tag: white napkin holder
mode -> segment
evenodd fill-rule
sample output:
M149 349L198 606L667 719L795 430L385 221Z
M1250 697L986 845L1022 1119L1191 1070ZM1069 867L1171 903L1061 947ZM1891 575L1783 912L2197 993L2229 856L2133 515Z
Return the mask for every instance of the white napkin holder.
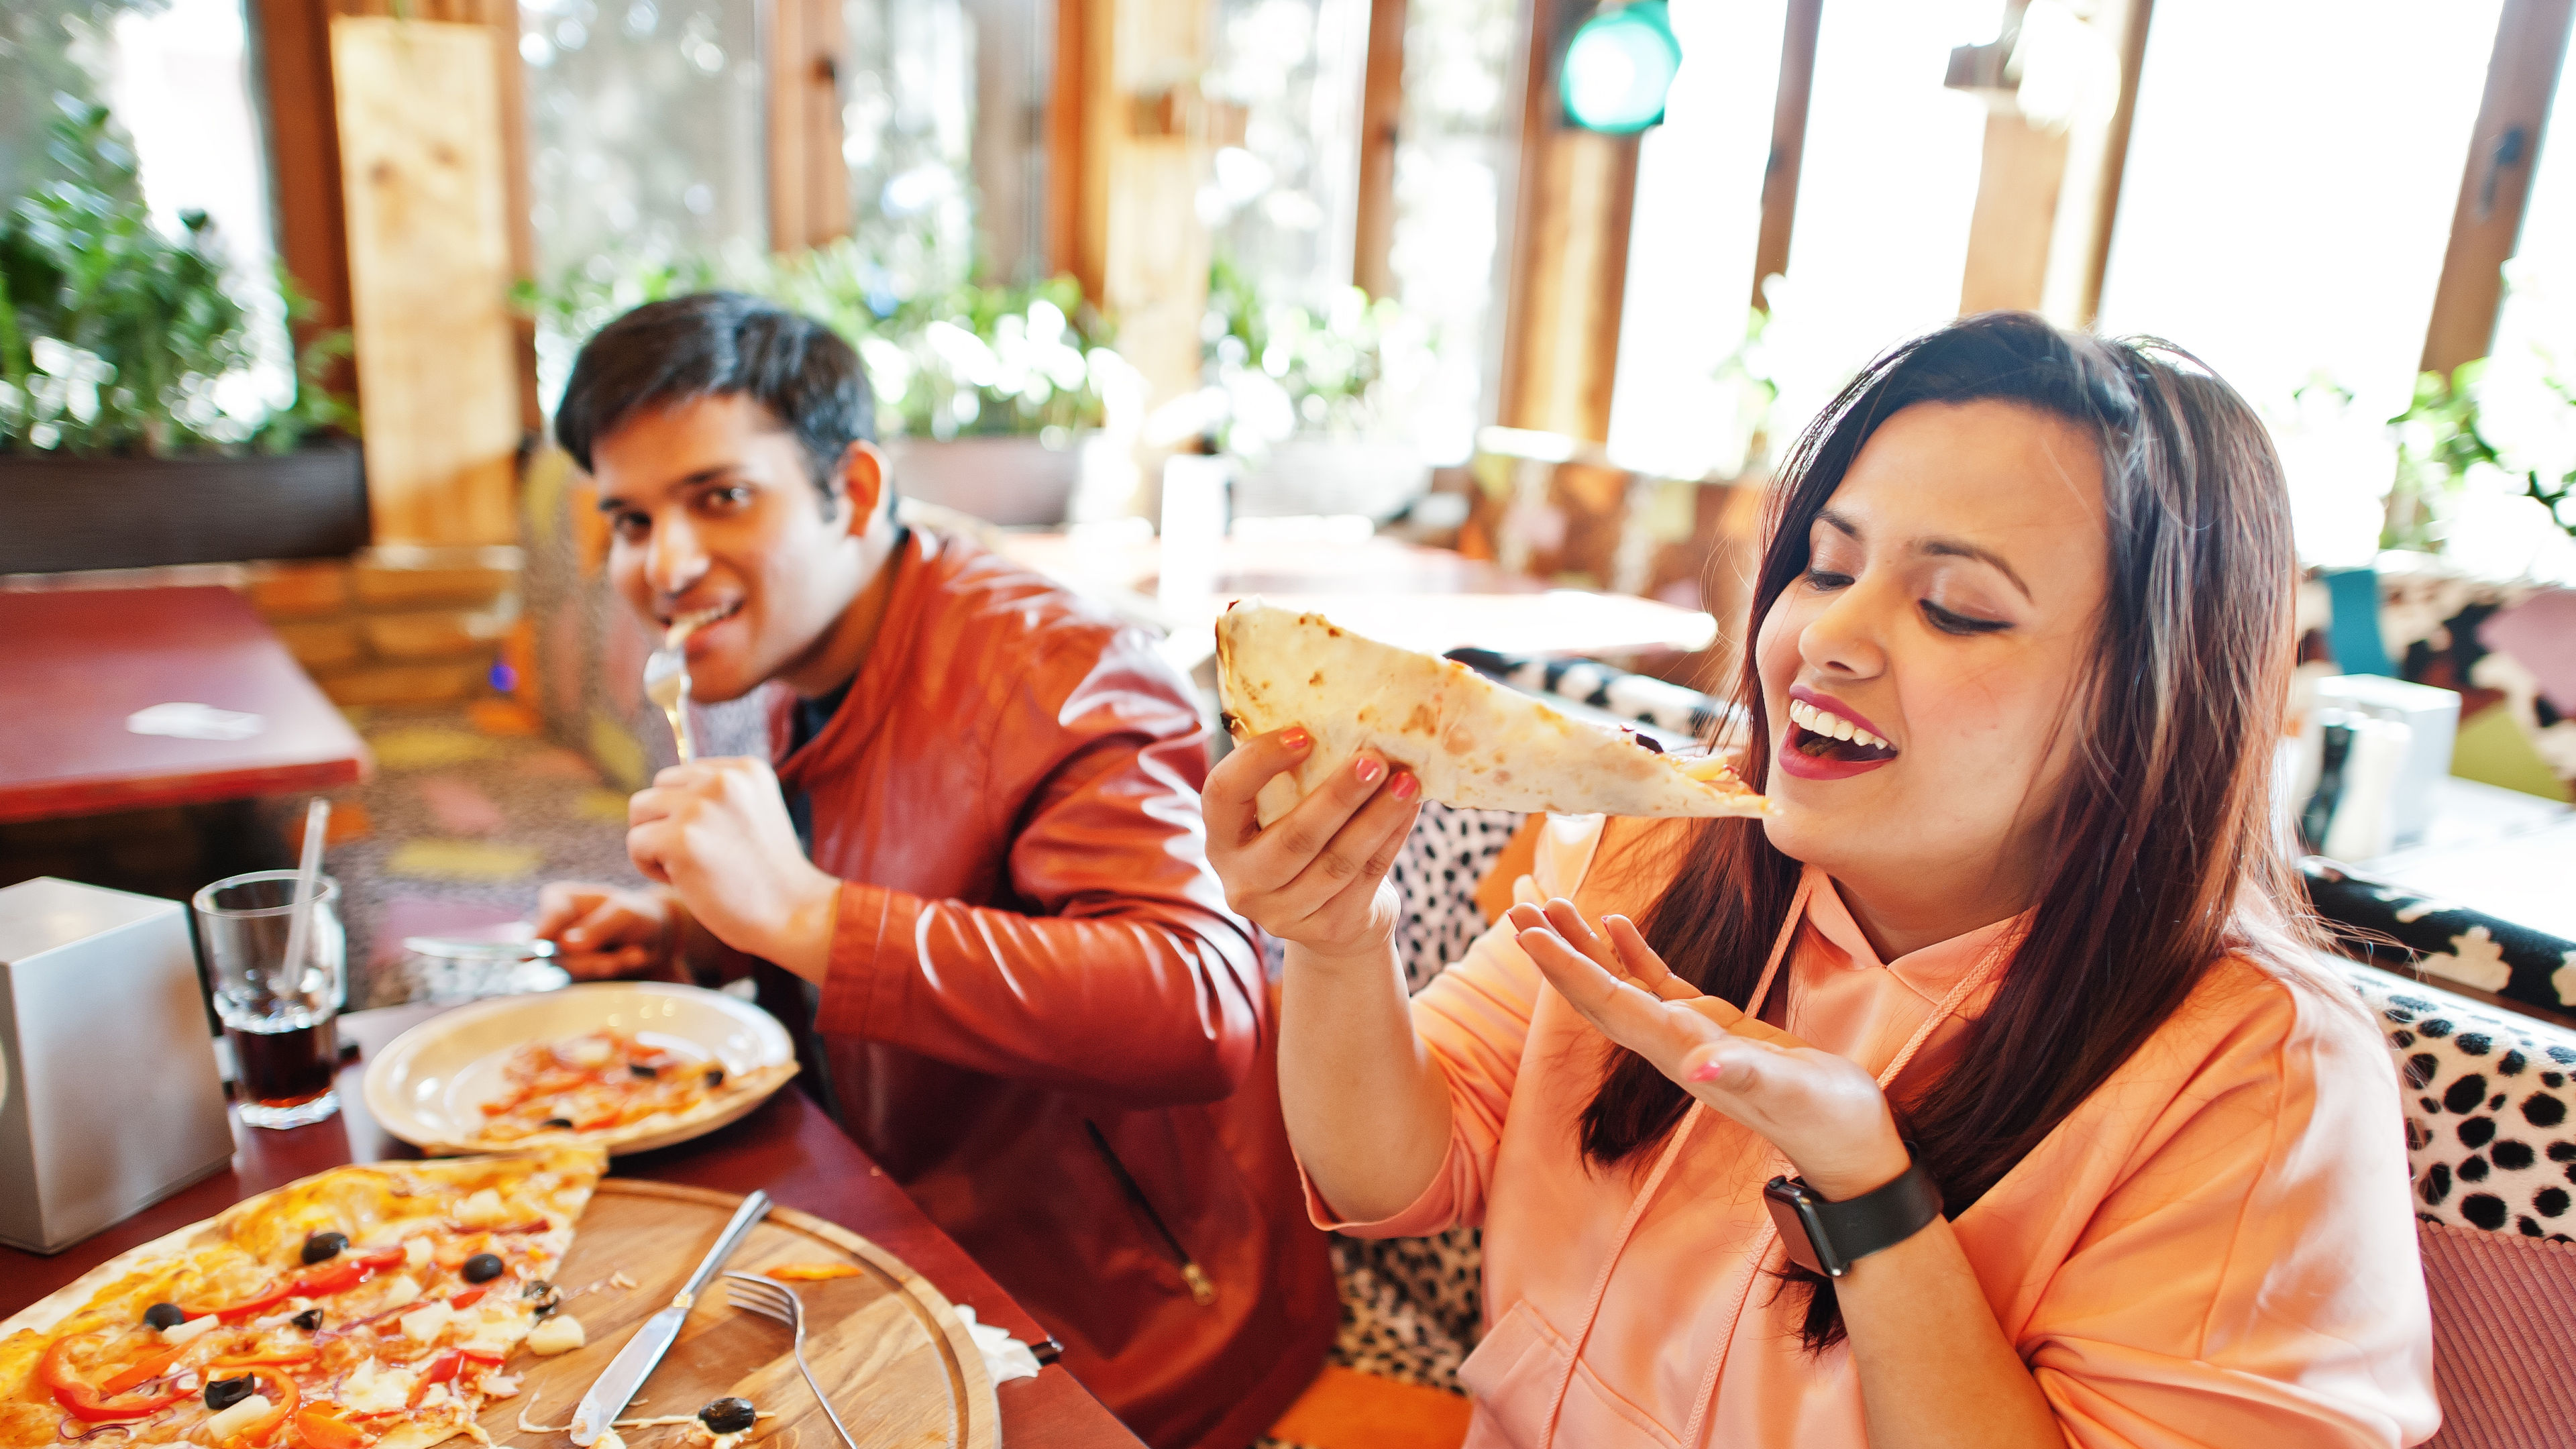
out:
M183 904L41 876L0 890L0 1243L40 1253L56 1252L227 1166L234 1145Z

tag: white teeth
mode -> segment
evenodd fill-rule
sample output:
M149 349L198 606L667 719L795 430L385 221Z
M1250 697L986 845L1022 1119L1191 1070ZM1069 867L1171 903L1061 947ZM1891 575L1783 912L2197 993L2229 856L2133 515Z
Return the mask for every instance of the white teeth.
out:
M1792 700L1786 710L1792 722L1810 732L1838 740L1855 742L1871 748L1892 749L1888 741L1849 720L1802 700Z

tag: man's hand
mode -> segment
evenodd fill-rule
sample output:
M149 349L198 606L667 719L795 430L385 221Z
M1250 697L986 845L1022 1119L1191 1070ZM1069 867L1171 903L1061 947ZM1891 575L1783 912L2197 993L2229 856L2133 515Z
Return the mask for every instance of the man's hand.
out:
M695 921L728 947L767 960L819 984L827 965L840 882L811 864L796 836L778 782L767 763L747 758L706 759L661 771L651 787L632 797L627 841L630 857L643 875L670 888Z
M638 892L610 886L573 882L553 882L542 888L533 934L557 944L556 962L577 979L667 975L675 960L680 918L677 904L658 889Z

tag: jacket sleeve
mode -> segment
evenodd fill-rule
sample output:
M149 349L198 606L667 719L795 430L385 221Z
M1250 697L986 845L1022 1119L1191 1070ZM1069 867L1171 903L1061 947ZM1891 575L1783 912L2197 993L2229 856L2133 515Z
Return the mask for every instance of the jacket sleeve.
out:
M1249 930L1228 912L1206 856L1199 795L1207 764L1207 732L1179 682L1136 634L1121 632L1083 668L1058 658L1032 661L1032 676L1074 675L1070 685L1030 687L1026 678L1002 681L989 725L991 767L983 807L1003 813L1010 837L1004 907L982 907L844 881L817 1025L824 1032L872 1039L981 1072L1103 1094L1139 1106L1223 1099L1250 1070L1269 1007L1260 959Z

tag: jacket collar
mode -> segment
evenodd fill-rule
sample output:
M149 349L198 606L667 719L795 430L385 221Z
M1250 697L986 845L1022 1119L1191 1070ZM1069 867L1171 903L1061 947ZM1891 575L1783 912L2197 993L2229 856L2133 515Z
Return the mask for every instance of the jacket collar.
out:
M894 570L894 579L876 639L852 680L841 705L819 731L801 747L787 753L793 734L794 696L782 687L774 692L769 711L771 753L783 792L792 797L812 784L810 777L863 752L888 714L890 700L908 674L922 625L938 593L932 565L944 555L953 555L961 544L915 526L889 555L885 567Z

